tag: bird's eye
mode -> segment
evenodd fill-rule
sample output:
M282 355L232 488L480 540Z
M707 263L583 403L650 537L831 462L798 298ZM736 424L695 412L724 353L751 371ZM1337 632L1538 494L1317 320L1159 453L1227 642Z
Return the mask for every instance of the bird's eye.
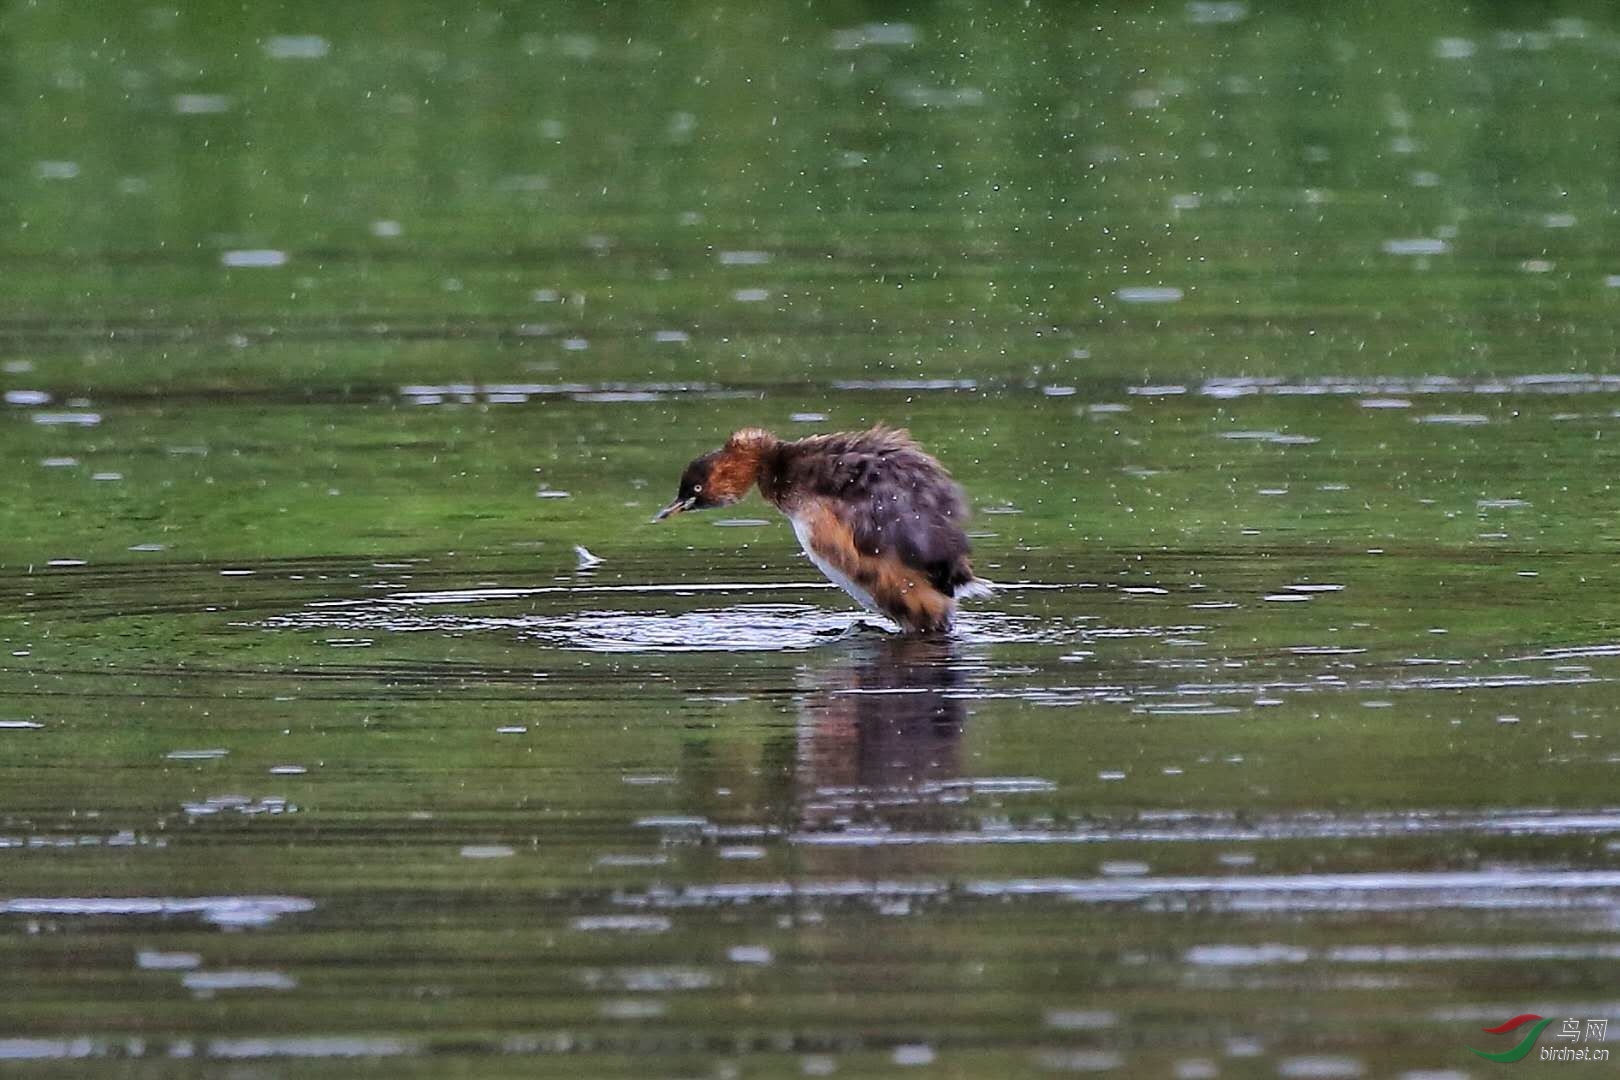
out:
M703 489L702 485L694 485L693 490L695 494L701 493Z

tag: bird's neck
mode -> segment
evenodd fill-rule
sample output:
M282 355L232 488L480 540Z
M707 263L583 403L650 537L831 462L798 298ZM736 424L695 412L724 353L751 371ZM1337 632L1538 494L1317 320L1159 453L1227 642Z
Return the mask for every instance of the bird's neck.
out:
M712 481L718 490L736 498L741 498L751 486L758 484L763 495L772 502L777 501L775 492L779 473L778 462L782 442L769 432L754 427L736 432L727 442L714 468Z

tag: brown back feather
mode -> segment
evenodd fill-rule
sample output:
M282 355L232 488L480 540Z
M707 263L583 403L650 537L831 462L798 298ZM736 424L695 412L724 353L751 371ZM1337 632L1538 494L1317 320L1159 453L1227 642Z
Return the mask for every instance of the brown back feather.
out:
M827 500L848 527L858 549L866 555L892 555L921 574L947 597L972 578L969 543L962 527L969 517L962 490L939 462L920 448L905 430L878 426L865 432L813 436L782 447L782 468L788 487Z

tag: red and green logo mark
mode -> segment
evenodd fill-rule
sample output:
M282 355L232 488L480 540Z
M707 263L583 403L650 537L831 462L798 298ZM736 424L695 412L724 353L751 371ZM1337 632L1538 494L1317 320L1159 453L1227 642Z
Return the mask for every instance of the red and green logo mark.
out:
M1533 1048L1539 1035L1552 1022L1552 1018L1544 1018L1536 1014L1526 1013L1514 1017L1499 1025L1482 1029L1485 1033L1502 1034L1514 1031L1529 1023L1534 1025L1517 1045L1509 1050L1498 1053L1491 1053L1468 1047L1475 1054L1488 1060L1503 1063L1517 1062L1527 1056Z

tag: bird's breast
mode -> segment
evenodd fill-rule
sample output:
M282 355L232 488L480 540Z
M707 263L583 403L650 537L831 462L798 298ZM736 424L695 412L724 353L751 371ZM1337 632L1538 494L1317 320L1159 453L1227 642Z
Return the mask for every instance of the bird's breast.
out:
M872 595L841 570L838 564L845 561L837 552L818 550L816 522L813 513L794 513L790 518L795 534L808 558L828 579L842 589L866 609L874 613L882 614Z

